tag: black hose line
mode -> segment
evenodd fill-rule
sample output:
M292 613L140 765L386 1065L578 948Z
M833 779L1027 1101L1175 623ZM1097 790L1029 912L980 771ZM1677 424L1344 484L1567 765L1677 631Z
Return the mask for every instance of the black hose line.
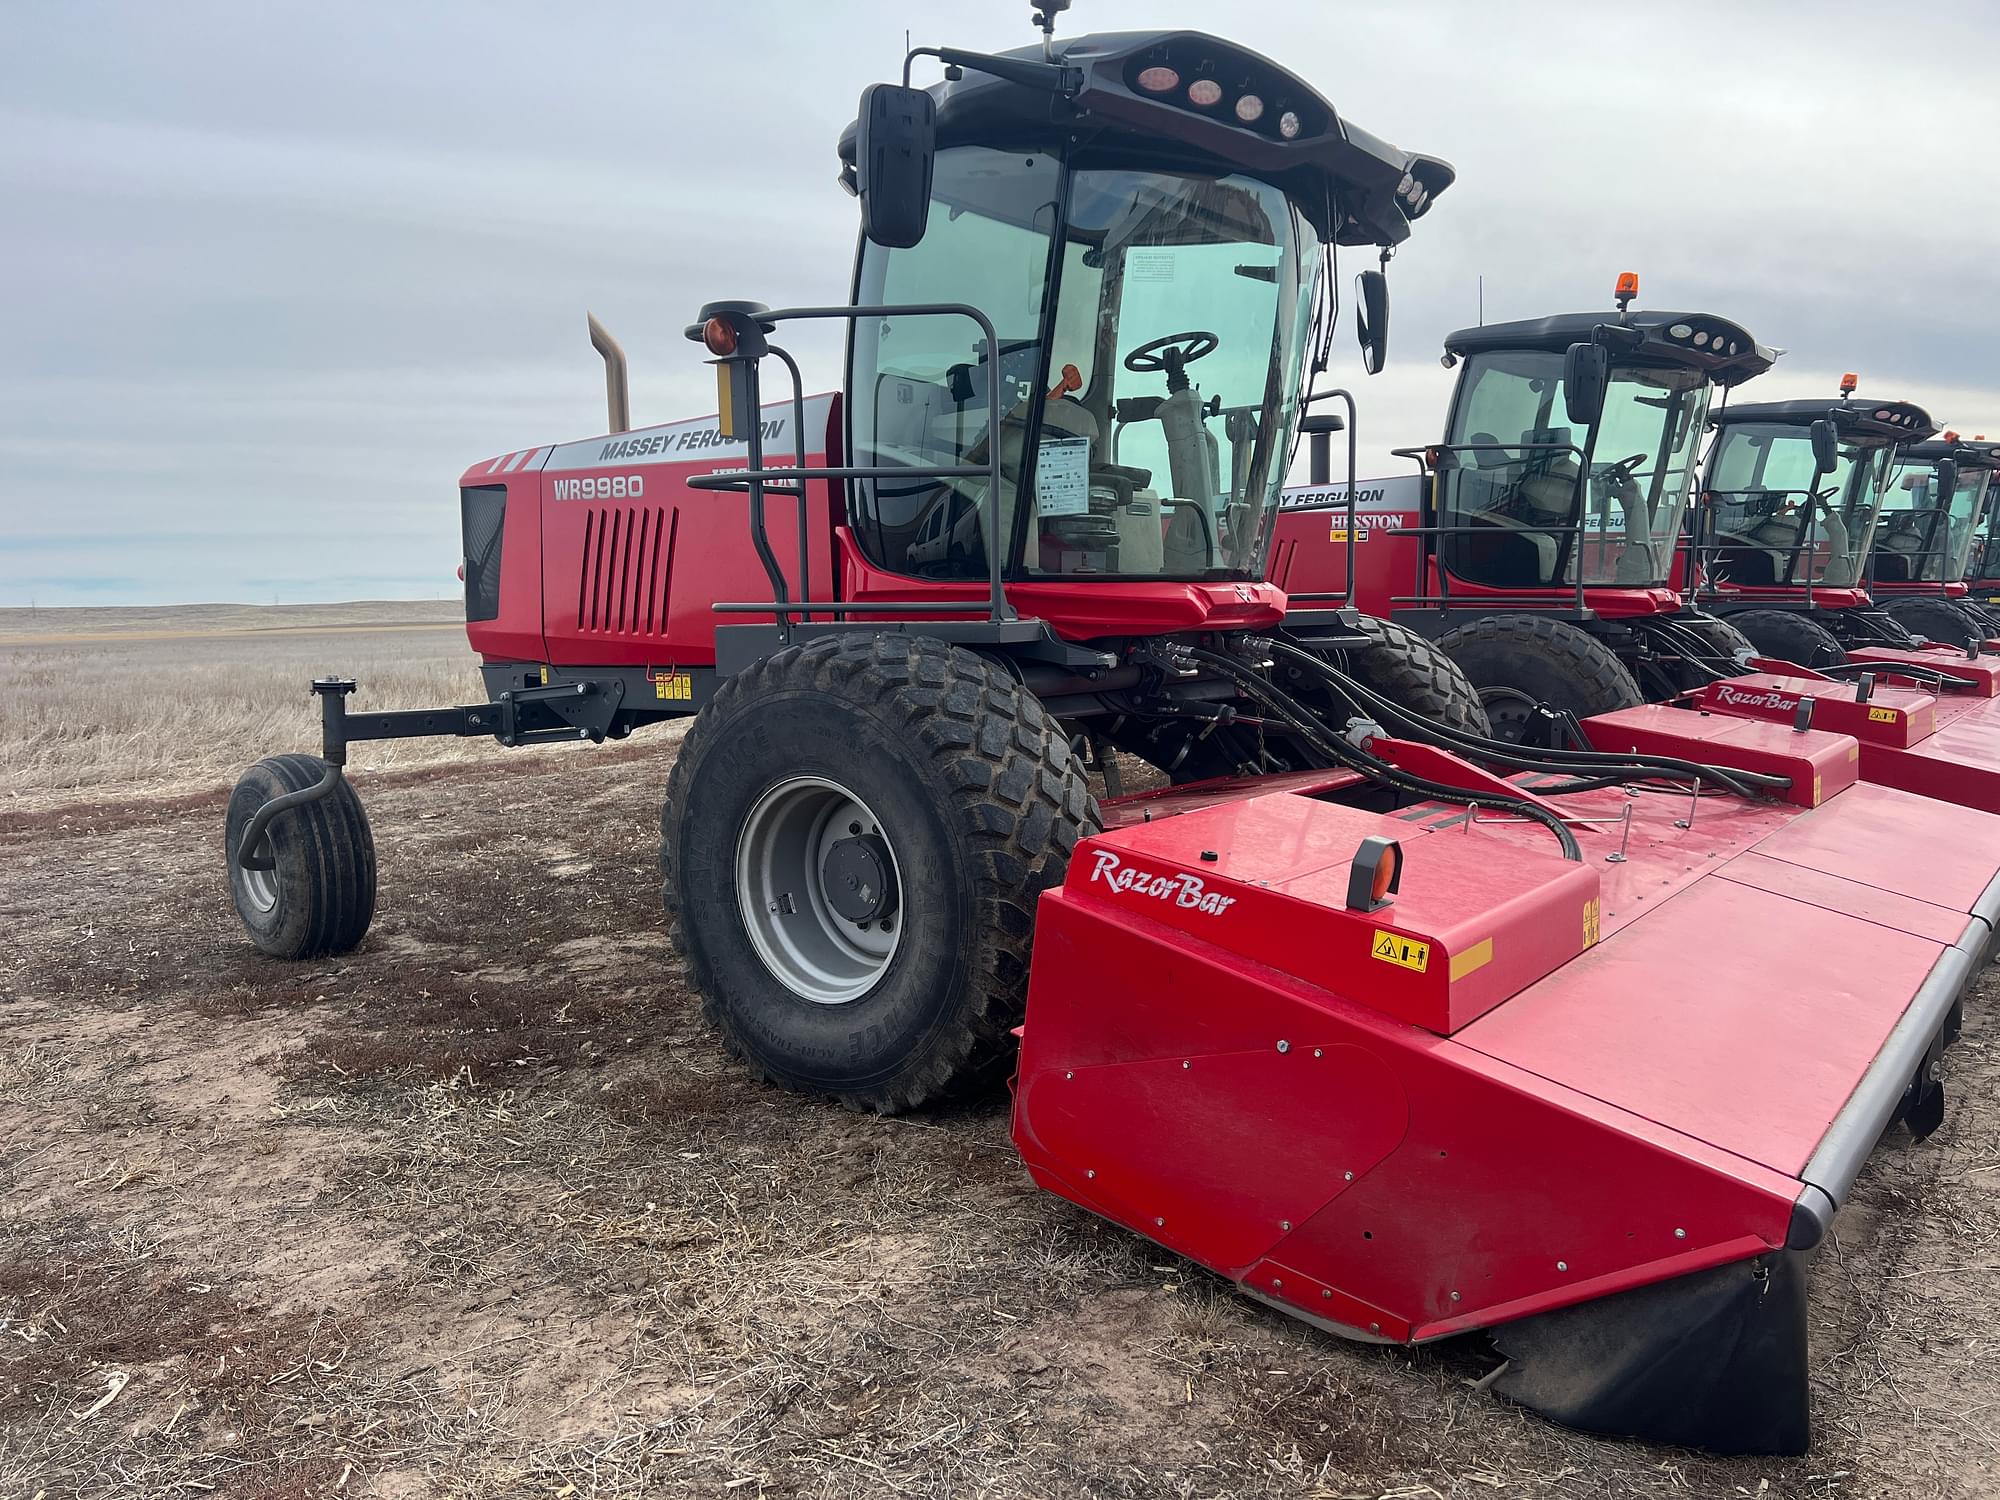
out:
M1789 790L1790 777L1729 769L1674 757L1563 749L1533 749L1494 740L1427 718L1381 694L1312 653L1280 639L1271 643L1277 653L1320 675L1358 706L1366 706L1422 742L1486 763L1547 774L1602 769L1604 776L1547 789L1557 794L1615 785L1649 773L1712 785L1749 800L1763 793Z
M1249 669L1227 657L1190 646L1189 654L1232 682L1248 696L1260 702L1293 731L1334 762L1378 782L1430 799L1464 805L1470 816L1483 807L1514 812L1549 829L1557 837L1565 860L1582 862L1581 847L1563 819L1529 798L1472 792L1404 770L1330 733L1323 722L1308 708Z
M1557 748L1533 749L1487 738L1422 716L1377 692L1312 653L1279 640L1276 649L1326 678L1345 694L1409 729L1414 736L1441 748L1468 751L1475 758L1520 769L1555 774L1567 770L1601 767L1628 772L1614 780L1632 780L1632 774L1649 771L1708 782L1741 797L1754 797L1753 785L1782 791L1791 785L1788 777L1731 770L1679 758Z

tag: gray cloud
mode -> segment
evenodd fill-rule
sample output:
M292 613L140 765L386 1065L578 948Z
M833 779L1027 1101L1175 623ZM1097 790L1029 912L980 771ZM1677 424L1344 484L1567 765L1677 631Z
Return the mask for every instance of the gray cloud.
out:
M653 421L711 408L709 376L678 330L708 297L840 301L848 286L854 208L833 184L833 142L863 84L894 73L904 38L1000 48L1029 40L1025 3L561 7L454 2L306 7L127 3L13 7L0 95L0 604L448 594L457 557L455 478L480 457L600 428L602 399L581 316L594 307L634 353L636 411ZM1922 36L1879 6L1691 3L1639 15L1591 5L1367 4L1242 7L1080 0L1065 29L1217 25L1311 78L1366 129L1455 161L1462 178L1396 261L1393 363L1365 387L1344 329L1334 375L1360 387L1365 462L1436 433L1449 383L1434 357L1444 332L1476 318L1481 274L1489 320L1606 304L1617 271L1640 270L1647 304L1712 308L1790 352L1759 394L1820 390L1853 367L1871 392L1915 396L1966 429L2000 429L2000 377L1990 370L2000 299L1989 265L2000 238L2000 109L1977 59L1992 55L2000 23L1984 6L1929 7ZM828 335L801 347L821 385L838 380L838 344Z

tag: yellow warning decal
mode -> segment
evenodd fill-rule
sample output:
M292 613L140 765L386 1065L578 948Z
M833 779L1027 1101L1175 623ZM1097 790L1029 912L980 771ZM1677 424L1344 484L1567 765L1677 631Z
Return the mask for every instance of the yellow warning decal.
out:
M540 680L542 685L548 685L550 682L550 670L547 665L543 665L540 669Z
M1859 753L1858 744L1850 743L1848 751L1848 758L1851 763L1859 760Z
M1599 898L1591 898L1586 901L1583 911L1583 945L1586 949L1597 944L1600 939L1600 924L1601 904Z
M1347 528L1336 525L1329 530L1329 542L1344 543L1348 541L1349 535ZM1367 541L1370 533L1369 528L1363 527L1355 529L1354 540L1358 543Z
M1823 779L1821 774L1816 772L1813 781L1813 806L1819 805L1823 799Z
M657 700L686 702L692 700L692 676L687 673L672 672L656 675L653 679Z
M1430 948L1428 943L1376 929L1371 952L1376 959L1421 973L1427 970Z
M1895 722L1898 716L1895 709L1883 707L1871 707L1868 711L1868 718L1875 722Z
M1489 964L1493 956L1493 939L1488 937L1451 956L1449 966L1449 977L1453 982Z

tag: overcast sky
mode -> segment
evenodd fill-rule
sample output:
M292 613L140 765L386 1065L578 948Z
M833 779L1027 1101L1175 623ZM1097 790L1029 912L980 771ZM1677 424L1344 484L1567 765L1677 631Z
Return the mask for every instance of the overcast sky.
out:
M601 373L583 335L587 307L620 335L632 357L637 424L712 411L713 380L679 332L703 300L840 301L847 294L856 212L835 183L834 143L865 83L896 75L908 26L914 41L997 49L1033 40L1026 1L513 4L484 0L295 5L9 0L0 8L0 605L429 597L456 591L456 476L476 458L602 430ZM1360 0L1224 6L1168 0L1078 0L1062 29L1216 28L1301 72L1366 130L1454 162L1461 176L1394 262L1391 367L1368 381L1344 326L1332 375L1358 387L1365 470L1381 471L1386 450L1438 435L1449 381L1436 360L1443 333L1477 318L1480 274L1488 321L1605 306L1617 271L1640 271L1645 305L1717 311L1790 353L1745 395L1827 394L1850 367L1869 393L1915 398L1963 430L2000 430L2000 7L1866 4L1685 3L1659 8ZM812 347L808 378L837 383L837 351Z

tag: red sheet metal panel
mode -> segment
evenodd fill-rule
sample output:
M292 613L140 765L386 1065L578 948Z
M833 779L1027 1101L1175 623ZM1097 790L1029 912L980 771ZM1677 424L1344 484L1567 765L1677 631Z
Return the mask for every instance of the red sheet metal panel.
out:
M1764 720L1721 716L1652 703L1584 719L1583 727L1593 747L1601 751L1673 756L1727 768L1788 777L1792 785L1782 799L1799 806L1813 807L1859 779L1859 749L1852 737L1815 728L1802 731Z
M1877 687L1866 704L1857 701L1858 685L1755 672L1704 686L1689 697L1696 710L1791 723L1805 697L1814 700L1812 727L1854 737L1861 742L1908 746L1932 733L1936 700L1928 693L1906 688Z
M1864 781L1809 817L1800 817L1758 843L1757 852L1960 911L1971 912L2000 867L2000 817Z
M1421 837L1392 817L1280 793L1212 806L1148 824L1129 825L1083 842L1071 862L1066 888L1079 900L1104 903L1137 917L1171 926L1253 961L1278 966L1310 983L1339 988L1399 1019L1447 1034L1561 965L1594 940L1599 881L1590 866L1562 860L1553 847L1521 851L1496 865L1486 847L1460 840ZM1363 840L1374 835L1401 841L1404 856L1398 892L1378 911L1347 907L1350 866Z
M1938 958L1941 944L1733 881L1713 879L1683 892L1457 1035L1458 1042L1783 1173L1799 1172Z
M1738 857L1716 872L1719 878L1781 895L1930 940L1942 946L1957 942L1965 929L1968 915L1966 911L1936 906L1910 896L1865 885L1840 876L1775 859L1753 850Z
M1952 690L1983 698L1991 698L2000 693L2000 661L1988 655L1977 659L1967 658L1964 653L1947 650L1900 650L1891 648L1857 647L1847 651L1848 660L1854 662L1878 662L1891 669L1898 664L1913 664L1947 672L1970 679L1970 688Z
M1014 1136L1037 1181L1155 1241L1363 1336L1404 1338L1575 1301L1784 1244L1797 1182L1472 1049L1382 1017L1371 1006L1309 987L1062 889L1043 897L1017 1089ZM1122 1056L1106 1037L1123 1031L1140 1049ZM1187 1045L1175 1055L1153 1050L1160 1035ZM1149 1022L1145 1036L1132 1035L1132 1012Z

